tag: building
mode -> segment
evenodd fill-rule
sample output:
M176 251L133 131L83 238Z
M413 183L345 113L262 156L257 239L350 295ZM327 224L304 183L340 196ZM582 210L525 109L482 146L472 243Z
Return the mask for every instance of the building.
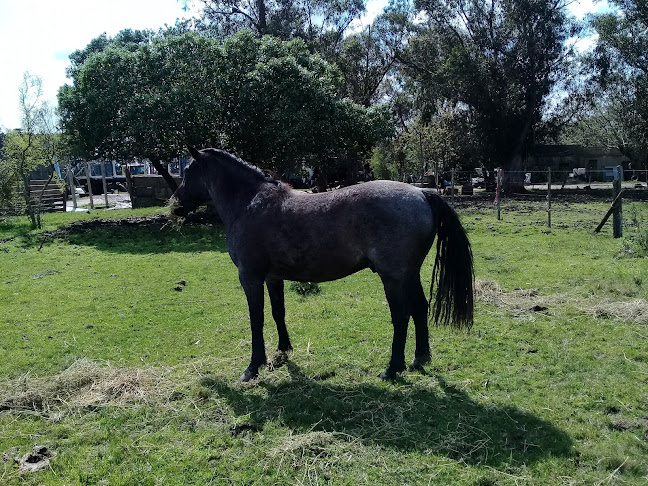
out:
M525 170L534 171L541 171L549 168L562 172L573 172L596 180L603 180L609 177L613 167L621 165L626 173L628 172L630 159L615 148L595 147L588 147L580 145L536 145L526 161ZM576 172L573 169L581 169Z

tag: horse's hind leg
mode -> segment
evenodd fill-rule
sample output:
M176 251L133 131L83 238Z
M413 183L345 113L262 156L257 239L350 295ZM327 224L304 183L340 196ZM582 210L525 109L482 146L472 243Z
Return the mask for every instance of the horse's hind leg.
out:
M415 327L416 341L415 356L408 370L422 369L422 366L430 362L431 358L429 343L429 338L427 316L428 304L422 287L419 274L411 281L409 293L410 301L410 308Z
M273 318L276 324L278 335L278 351L285 352L293 349L290 340L285 321L284 281L279 279L266 279L266 285L268 290L271 306Z
M392 355L388 366L380 377L386 380L395 380L397 373L406 370L405 359L405 346L408 322L410 317L407 291L407 287L402 280L382 277L385 292L390 309L393 327Z

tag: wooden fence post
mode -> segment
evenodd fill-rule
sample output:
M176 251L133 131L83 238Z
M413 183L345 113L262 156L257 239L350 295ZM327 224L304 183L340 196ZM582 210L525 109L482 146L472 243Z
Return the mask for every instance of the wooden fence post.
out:
M71 193L72 197L73 205L73 211L76 211L77 207L77 203L76 188L74 182L74 177L72 168L72 164L71 163L68 167L68 175Z
M452 193L451 200L452 207L456 206L455 205L455 171L453 168L451 171L451 189Z
M496 198L497 212L497 220L501 220L501 197L500 197L503 174L501 167L497 172Z
M91 209L94 209L93 194L91 180L91 175L90 162L87 162L85 170L86 170L86 176L88 188L88 191L90 199L90 203Z
M548 170L548 174L547 195L547 200L548 204L547 208L548 218L548 227L551 228L551 169L549 166Z
M619 196L617 203L614 208L613 213L613 238L619 238L623 236L622 211L622 200ZM620 165L615 168L615 174L613 182L613 198L615 201L621 192L622 169Z
M102 160L101 165L102 179L102 183L104 195L105 203L105 209L109 208L108 207L108 193L107 188L106 173L106 169L105 162L106 161Z

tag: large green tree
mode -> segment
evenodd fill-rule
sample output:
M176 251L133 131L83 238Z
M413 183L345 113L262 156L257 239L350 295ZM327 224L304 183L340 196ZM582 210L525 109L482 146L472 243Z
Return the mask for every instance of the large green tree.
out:
M341 71L344 79L344 94L361 105L368 107L377 102L385 93L386 80L393 71L397 53L405 37L405 33L394 28L392 20L393 12L377 16L372 24L361 31L352 34L345 37L340 49L336 52L332 59Z
M90 55L73 77L74 84L61 87L59 98L64 126L81 152L87 156L120 158L131 157L149 158L153 162L167 161L182 154L184 143L221 146L247 158L254 163L283 172L306 160L314 160L322 164L331 157L360 158L369 152L378 139L390 133L389 115L383 107L365 108L339 97L342 80L338 70L310 51L303 40L284 41L268 36L259 38L249 31L241 31L223 42L194 33L160 37L134 50L112 45Z

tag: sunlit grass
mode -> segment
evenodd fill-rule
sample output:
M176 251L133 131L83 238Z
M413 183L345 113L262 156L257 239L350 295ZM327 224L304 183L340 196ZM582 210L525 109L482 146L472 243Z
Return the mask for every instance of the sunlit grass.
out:
M433 360L424 373L406 373L395 383L384 383L377 377L389 360L391 337L389 312L378 276L367 270L338 281L320 284L321 292L312 296L286 291L287 322L294 348L287 365L261 371L260 380L245 386L236 381L249 360L250 340L246 301L226 249L223 227L103 225L53 240L29 229L21 218L0 222L0 290L0 431L0 484L322 484L644 484L648 473L648 331L641 317L647 298L648 259L627 248L648 220L646 203L627 203L624 239L613 239L609 226L596 236L593 232L609 203L554 204L552 229L546 228L545 202L507 202L499 222L492 207L458 209L473 245L478 288L475 326L469 333L431 327ZM162 209L44 215L45 231L51 232L80 218L143 216ZM53 451L49 469L23 475L11 458L27 453L37 443ZM271 357L278 339L267 308L266 344ZM432 256L421 270L426 288L431 276ZM411 328L406 353L413 356L413 332Z

